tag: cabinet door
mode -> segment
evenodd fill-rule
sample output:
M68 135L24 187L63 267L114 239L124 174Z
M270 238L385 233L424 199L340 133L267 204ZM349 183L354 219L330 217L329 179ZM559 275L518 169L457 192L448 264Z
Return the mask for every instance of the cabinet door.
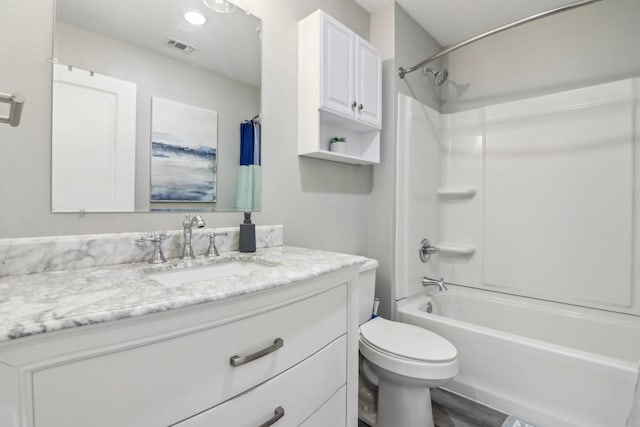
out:
M355 50L356 56L355 73L355 82L356 90L355 97L357 104L357 108L356 119L366 123L377 127L381 127L381 61L378 52L367 42L361 38L356 36L356 45Z
M354 118L354 109L352 105L355 100L354 77L354 41L355 35L345 26L324 14L322 22L322 65L321 88L321 108L349 118Z

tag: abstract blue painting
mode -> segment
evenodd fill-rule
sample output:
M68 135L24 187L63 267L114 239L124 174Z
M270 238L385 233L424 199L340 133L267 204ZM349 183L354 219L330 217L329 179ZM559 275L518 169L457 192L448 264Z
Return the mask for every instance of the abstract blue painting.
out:
M151 202L216 202L217 142L217 112L156 97L152 97L151 154Z

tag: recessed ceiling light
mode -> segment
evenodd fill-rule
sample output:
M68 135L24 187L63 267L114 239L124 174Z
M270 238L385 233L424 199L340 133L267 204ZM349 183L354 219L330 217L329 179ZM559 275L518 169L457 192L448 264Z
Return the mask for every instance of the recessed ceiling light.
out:
M200 26L200 25L204 25L207 21L206 17L200 12L195 10L189 10L184 13L184 17L186 21L193 25Z

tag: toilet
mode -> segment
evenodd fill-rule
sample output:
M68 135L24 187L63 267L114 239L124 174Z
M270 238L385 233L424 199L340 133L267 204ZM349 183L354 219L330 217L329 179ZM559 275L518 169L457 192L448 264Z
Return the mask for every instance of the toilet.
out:
M376 427L434 427L431 403L430 388L445 385L459 372L456 347L444 338L423 328L378 317L371 319L371 309L374 297L376 261L371 261L361 267L358 282L360 306L359 314L360 328L359 349L363 358L360 372L365 380L378 388Z

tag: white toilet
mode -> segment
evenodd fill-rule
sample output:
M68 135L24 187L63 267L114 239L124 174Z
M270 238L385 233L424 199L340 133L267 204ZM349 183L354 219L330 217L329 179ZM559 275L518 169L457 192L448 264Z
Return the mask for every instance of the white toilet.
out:
M450 342L438 335L420 327L384 319L379 317L370 320L375 288L375 270L378 263L372 262L364 265L360 270L358 283L360 304L360 333L359 348L364 359L361 371L367 380L378 387L377 418L376 427L434 427L431 403L430 388L446 384L458 373L457 350Z

